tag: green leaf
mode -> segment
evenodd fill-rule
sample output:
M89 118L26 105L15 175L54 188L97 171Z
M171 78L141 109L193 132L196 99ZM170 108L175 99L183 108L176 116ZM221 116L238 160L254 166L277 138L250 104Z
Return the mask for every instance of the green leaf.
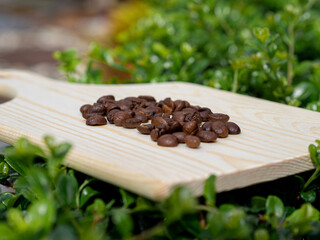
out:
M114 224L117 230L122 237L126 237L130 236L133 230L133 221L127 209L119 208L121 209L113 209L112 212L112 221Z
M98 198L96 199L95 199L93 203L86 208L86 215L89 216L93 216L94 219L101 219L105 218L106 214L106 206L103 200Z
M81 192L80 197L80 207L82 207L93 197L99 194L99 192L94 190L89 186L85 187Z
M12 208L8 210L8 214L7 219L8 224L14 229L16 230L14 231L22 232L26 231L28 228L29 227L24 218L21 211L15 208Z
M76 200L76 196L78 188L78 184L76 178L67 174L64 174L60 176L57 183L57 187L56 191L57 197L62 205L73 207L71 206L75 206Z
M280 219L283 215L284 211L284 205L280 198L277 197L277 196L269 195L266 202L266 214L269 216L274 216Z
M307 192L302 192L301 194L301 198L308 203L313 203L316 199L316 192L313 190L311 190Z
M135 198L134 196L123 189L119 189L120 194L121 194L123 206L124 207L126 208L133 204L135 202Z
M55 222L56 212L55 204L52 200L48 199L42 199L39 201L35 201L37 202L32 203L28 209L27 214L25 218L25 222L27 223L29 229L33 229L35 232L38 231L44 231L47 233L52 227Z
M286 225L290 227L292 230L294 234L300 235L300 236L305 234L308 232L312 229L311 225L312 221L318 221L319 219L319 211L316 209L310 204L306 203L302 205L300 209L295 210L286 220Z
M179 219L185 214L195 212L195 208L197 201L188 188L182 187L177 187L167 199L162 203L161 204L161 208L163 212L169 223L175 221Z
M318 149L314 144L310 144L308 148L310 156L311 159L313 163L316 167L320 167L320 156L317 155L319 155L318 153Z
M257 38L263 45L270 36L270 33L269 28L264 28L256 27L258 28L254 28L253 32L256 38Z
M319 93L313 84L309 82L300 82L299 84L295 86L292 95L292 97L304 102L316 101L318 98Z
M75 231L73 227L72 227L68 225L63 224L59 225L51 232L49 236L49 240L60 240L64 239L69 240L78 240L77 232Z
M206 204L213 207L215 206L216 198L216 185L215 187L216 177L213 175L212 175L205 181L204 190L204 197L206 201Z
M13 207L16 201L17 201L20 196L20 194L14 194L7 192L0 194L0 203L1 203L8 208L9 208Z
M259 196L253 196L251 199L251 207L255 210L260 211L265 209L266 205L266 198Z
M77 67L81 61L78 57L78 53L76 50L72 49L68 49L64 51L57 51L53 53L53 57L57 60L60 61L59 69L62 71L69 73L71 73L75 72Z
M306 107L308 109L314 111L320 112L320 102L318 101L312 101L314 102L309 102Z
M260 228L256 230L255 229L254 236L254 240L269 240L270 238L269 232L266 229Z
M9 167L7 163L5 162L0 162L0 179L5 178L8 176L9 171Z

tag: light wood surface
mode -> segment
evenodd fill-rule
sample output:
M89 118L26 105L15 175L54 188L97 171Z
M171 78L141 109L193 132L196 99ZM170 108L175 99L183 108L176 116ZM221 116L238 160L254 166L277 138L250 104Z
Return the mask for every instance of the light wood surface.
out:
M72 84L59 81L53 81L44 77L27 72L3 70L0 73L0 93L15 96L11 101L0 105L0 140L11 144L23 135L34 142L43 146L42 137L48 133L61 141L67 141L73 143L73 148L65 163L73 168L152 199L158 200L166 197L175 185L188 185L196 195L201 195L205 178L212 174L217 175L217 191L225 191L279 178L314 168L308 156L307 146L320 136L320 113L227 92L189 83L173 83L114 85L90 85ZM105 126L95 127L86 126L79 111L81 105L95 102L98 97L112 93L117 99L129 96L152 95L158 100L168 97L175 99L186 99L192 104L210 107L213 111L227 113L233 122L238 123L242 130L241 134L218 140L216 143L201 143L200 149L190 149L182 144L175 148L158 147L148 136L142 135L136 130L126 129L109 124Z

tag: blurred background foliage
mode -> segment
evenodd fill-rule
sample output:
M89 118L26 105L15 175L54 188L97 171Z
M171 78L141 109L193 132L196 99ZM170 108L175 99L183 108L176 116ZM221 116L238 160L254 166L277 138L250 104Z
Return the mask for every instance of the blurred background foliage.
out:
M121 4L111 13L112 32L102 44L92 43L87 53L79 59L78 64L69 67L69 62L78 57L75 51L58 52L54 56L61 61L62 68L67 74L67 78L72 81L102 83L121 83L128 82L133 83L175 81L186 81L275 101L319 111L320 107L320 70L319 65L320 47L319 43L320 39L320 3L314 0L304 1L292 0L288 1L262 0L227 1L219 0L152 0L148 1L129 1ZM87 66L84 72L77 70L81 62L86 62Z

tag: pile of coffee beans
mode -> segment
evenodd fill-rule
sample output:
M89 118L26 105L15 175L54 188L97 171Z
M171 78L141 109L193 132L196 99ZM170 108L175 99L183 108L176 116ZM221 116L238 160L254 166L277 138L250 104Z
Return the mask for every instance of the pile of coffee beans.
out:
M159 146L172 147L176 146L180 143L185 143L189 148L198 148L201 142L215 142L217 138L225 138L230 134L239 134L241 131L238 125L233 122L229 122L229 116L222 113L213 113L209 108L191 105L188 101L182 100L173 101L170 97L157 102L153 96L148 96L129 97L116 101L114 95L107 95L99 98L93 105L87 104L83 105L80 109L81 114L86 120L86 124L90 126L107 125L107 119L109 123L126 128L132 129L136 128L142 134L149 135L153 141L156 141Z

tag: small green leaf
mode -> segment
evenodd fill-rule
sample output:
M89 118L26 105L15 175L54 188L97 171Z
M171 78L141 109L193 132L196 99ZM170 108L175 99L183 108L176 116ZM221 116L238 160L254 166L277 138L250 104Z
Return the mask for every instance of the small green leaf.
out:
M133 221L127 209L119 208L121 209L113 209L112 212L112 221L114 224L117 230L120 234L122 237L126 237L130 236L133 230Z
M308 109L314 111L320 112L320 102L318 101L312 101L314 102L309 102L306 107Z
M270 238L269 232L266 229L260 228L256 230L255 229L254 236L254 240L269 240Z
M311 190L307 192L302 192L301 194L301 198L308 203L313 203L316 199L316 192L313 190Z
M254 28L253 32L256 38L257 38L263 45L270 36L270 33L269 28L264 28L256 27L258 28Z
M318 98L318 92L314 85L310 82L300 82L299 84L295 86L292 95L292 97L304 102L316 101Z
M67 49L69 50L61 51L57 51L53 53L53 57L57 60L60 61L59 69L67 73L71 73L75 72L77 67L81 61L78 57L78 53L76 50L72 49Z
M302 205L300 209L295 210L286 220L286 225L290 227L291 228L293 233L301 236L302 235L306 234L308 232L312 229L311 225L312 221L318 221L320 215L318 210L314 208L311 204L307 203L306 203Z
M266 198L259 196L253 196L251 199L251 207L256 210L259 211L263 210L264 208L265 210L266 204Z
M0 162L0 180L2 177L6 177L8 175L10 167L9 169L9 167L7 163L5 162Z
M216 198L216 188L215 184L216 178L214 175L212 175L205 181L204 190L204 197L206 200L206 204L213 207L215 206Z
M266 214L269 216L274 216L278 218L280 218L283 216L284 210L284 205L280 198L278 198L277 196L269 195L266 202Z
M60 176L58 180L56 192L57 192L57 198L60 200L61 204L68 206L74 206L76 202L76 195L78 188L78 184L76 178L67 174L64 174Z
M309 151L310 157L313 163L316 167L320 167L320 158L318 158L318 149L314 144L310 144L308 150L309 148Z
M128 207L135 202L135 198L134 196L123 189L119 189L122 199L123 207L127 208Z
M81 192L80 197L80 207L82 207L93 197L99 194L99 192L94 190L89 186L85 187Z
M94 219L100 219L100 220L104 218L106 214L106 206L103 200L98 198L96 199L95 199L93 203L86 208L86 215L89 216L93 216Z

